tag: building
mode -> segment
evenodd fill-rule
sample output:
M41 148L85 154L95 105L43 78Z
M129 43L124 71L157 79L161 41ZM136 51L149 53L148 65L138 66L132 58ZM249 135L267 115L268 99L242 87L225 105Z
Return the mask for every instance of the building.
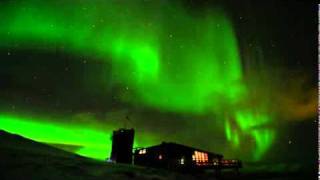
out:
M136 149L134 152L134 164L137 165L152 167L159 168L164 168L172 170L185 170L190 171L206 169L211 169L220 170L222 167L220 162L225 162L222 161L223 155L217 154L202 150L182 145L174 143L169 143L163 142L162 144L145 148Z
M134 138L134 129L118 129L120 130L113 131L112 141L112 145L111 158L110 156L111 161L118 163L121 163L132 164L132 153Z

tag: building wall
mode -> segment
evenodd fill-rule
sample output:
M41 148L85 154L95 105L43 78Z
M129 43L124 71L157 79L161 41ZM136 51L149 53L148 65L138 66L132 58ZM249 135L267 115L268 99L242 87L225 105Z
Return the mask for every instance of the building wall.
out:
M132 152L134 137L134 130L132 129L119 129L121 130L114 131L113 134L112 141L112 145L111 160L118 163L124 163L131 164L132 162Z
M154 146L149 148L141 149L136 150L134 154L134 164L139 165L151 167L159 167L174 170L193 170L198 169L213 168L214 158L217 162L217 167L219 162L223 156L199 150L193 148L175 144L160 144L162 145ZM199 154L202 155L207 154L206 161L204 161L204 158L199 159ZM193 157L196 151L198 155L198 158Z

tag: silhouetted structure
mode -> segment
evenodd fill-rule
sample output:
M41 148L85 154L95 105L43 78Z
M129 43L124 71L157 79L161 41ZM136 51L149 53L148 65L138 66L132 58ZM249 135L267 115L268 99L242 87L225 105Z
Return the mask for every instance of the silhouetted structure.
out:
M173 143L168 143L164 142L161 144L145 148L141 148L135 149L134 154L132 155L134 136L134 129L118 129L120 130L113 131L112 144L111 161L118 163L124 163L131 164L133 155L134 157L134 165L138 165L150 167L161 168L172 170L192 172L201 171L207 169L215 170L216 172L220 174L220 170L225 169L235 169L238 173L238 169L242 167L241 161L237 160L227 160L223 159L223 155L210 152L179 144Z
M163 142L162 144L145 148L136 149L134 153L134 164L137 165L160 168L164 168L172 170L193 171L208 169L215 169L218 173L222 169L228 168L232 168L237 169L241 167L241 162L237 160L223 160L223 155L217 154L202 150L178 144L174 143L167 143Z
M132 162L132 153L134 137L134 129L120 129L116 131L113 131L112 141L112 145L111 160L118 163L124 163L131 164Z

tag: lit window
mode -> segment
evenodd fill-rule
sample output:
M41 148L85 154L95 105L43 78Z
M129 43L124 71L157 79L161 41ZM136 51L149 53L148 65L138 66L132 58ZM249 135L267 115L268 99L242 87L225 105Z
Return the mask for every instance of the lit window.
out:
M195 151L194 150L194 154L192 156L192 160L195 161L197 165L206 165L208 162L208 154L203 152Z
M140 150L139 150L138 154L146 154L146 149L142 149Z
M185 160L183 156L182 158L178 160L179 164L184 165L185 164Z

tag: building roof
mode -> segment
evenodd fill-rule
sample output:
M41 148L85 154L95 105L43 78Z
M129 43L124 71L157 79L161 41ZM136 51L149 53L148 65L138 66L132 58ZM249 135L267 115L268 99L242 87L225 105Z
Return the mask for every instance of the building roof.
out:
M195 151L198 151L205 152L212 155L216 156L220 156L222 159L223 155L221 154L219 154L215 153L200 149L184 145L171 142L162 142L162 143L157 145L146 147L145 148L145 149L149 149L153 148L152 149L156 148L165 147L169 148L172 147L177 147L187 149L191 149Z

